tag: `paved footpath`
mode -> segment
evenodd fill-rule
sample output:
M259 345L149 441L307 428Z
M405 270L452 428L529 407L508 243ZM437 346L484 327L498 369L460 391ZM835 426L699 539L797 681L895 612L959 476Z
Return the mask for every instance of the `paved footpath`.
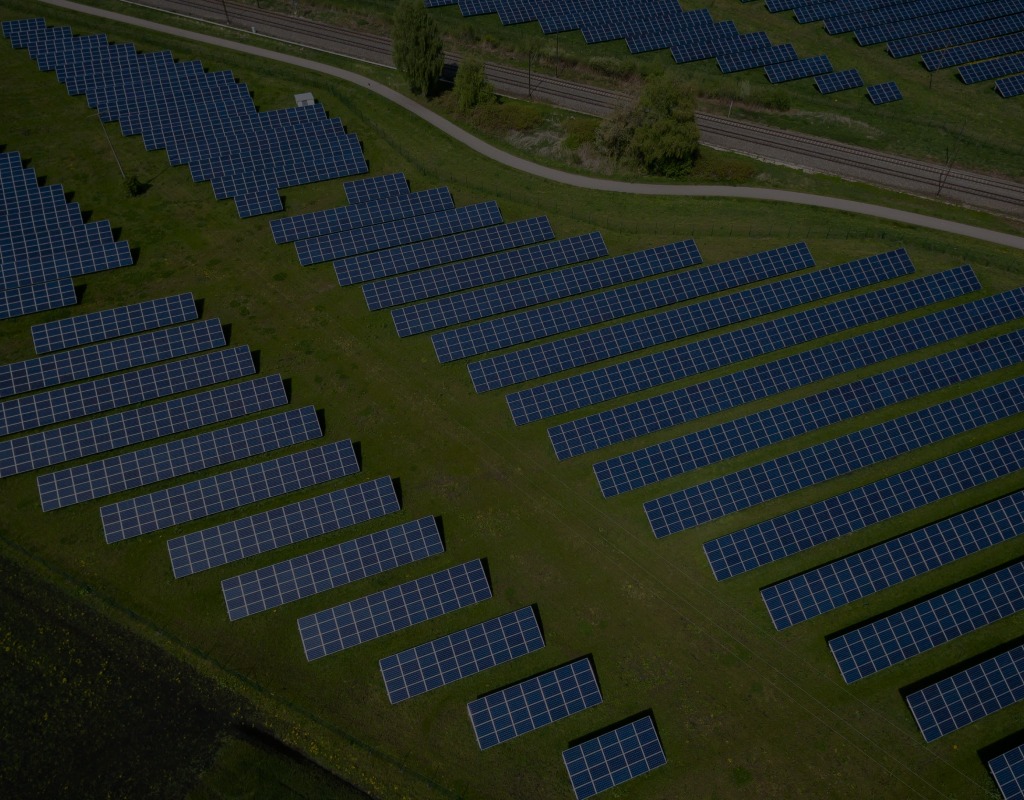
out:
M782 190L754 187L679 185L625 182L574 174L538 164L499 149L476 137L410 98L384 85L358 74L309 59L134 17L65 0L43 0L46 4L147 29L164 34L284 63L328 75L372 91L412 113L473 150L510 168L566 185L592 190L641 195L730 198L789 203L864 215L955 234L1024 251L1024 237L911 212L839 198Z

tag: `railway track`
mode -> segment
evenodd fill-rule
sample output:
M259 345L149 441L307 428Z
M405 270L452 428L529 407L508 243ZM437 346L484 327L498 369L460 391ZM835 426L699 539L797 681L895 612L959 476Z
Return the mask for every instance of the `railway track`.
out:
M951 164L940 164L903 157L746 121L699 112L696 118L703 144L712 148L736 152L799 169L828 174L847 179L1024 218L1024 184L1004 178L954 168ZM347 29L227 0L125 0L125 2L255 33L281 41L393 69L389 37ZM523 98L527 97L581 113L604 117L629 102L629 95L504 65L486 64L486 75L500 95ZM448 53L449 76L459 60L457 54Z

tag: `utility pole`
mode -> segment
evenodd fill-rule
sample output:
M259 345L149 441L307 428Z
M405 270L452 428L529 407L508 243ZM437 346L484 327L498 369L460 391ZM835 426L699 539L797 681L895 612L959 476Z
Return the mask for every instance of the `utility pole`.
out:
M222 5L225 17L226 22L227 26L231 24L229 15L228 10L226 4L226 0L222 0Z
M128 180L117 154L113 146L108 133L98 111L95 116L98 120L104 135L110 148L120 173L122 180Z

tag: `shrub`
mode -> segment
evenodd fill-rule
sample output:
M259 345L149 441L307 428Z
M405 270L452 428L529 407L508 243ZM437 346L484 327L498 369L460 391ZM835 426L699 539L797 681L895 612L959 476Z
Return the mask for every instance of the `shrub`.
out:
M400 0L395 12L393 23L393 56L396 67L406 76L411 92L416 95L429 95L433 90L441 74L444 64L443 43L437 25L419 0Z
M493 86L487 80L482 61L474 57L469 57L461 62L457 71L453 88L453 94L459 110L464 112L493 100L494 96Z

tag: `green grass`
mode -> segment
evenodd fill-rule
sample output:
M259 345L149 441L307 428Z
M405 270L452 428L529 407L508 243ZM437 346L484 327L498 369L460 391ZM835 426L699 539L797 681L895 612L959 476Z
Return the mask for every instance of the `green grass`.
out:
M701 540L1019 426L1017 418L685 534L655 542L640 511L641 500L757 460L753 455L644 491L602 501L586 459L556 464L542 424L515 430L500 392L476 396L462 364L437 365L428 338L398 340L387 315L367 313L358 288L339 289L328 266L300 269L291 248L273 246L265 217L239 222L232 203L215 203L208 185L192 185L186 169L168 169L165 155L109 129L120 159L153 187L141 198L125 198L107 141L81 98L68 98L52 74L40 74L25 54L0 46L5 102L0 141L23 154L50 183L62 183L95 219L109 219L141 253L136 266L87 277L84 301L75 314L192 289L204 302L204 316L231 324L231 343L259 350L261 370L291 379L293 405L315 404L325 412L328 440L352 437L361 445L364 479L390 474L400 479L404 510L393 518L320 538L317 548L426 514L442 516L447 554L237 623L226 622L219 580L314 548L296 547L175 582L167 566L166 538L231 518L230 514L108 547L102 541L97 502L40 514L33 474L4 480L0 552L42 574L61 573L95 607L242 696L262 726L283 742L377 797L563 798L571 795L559 754L570 742L647 708L654 712L670 763L609 795L623 798L734 797L985 797L993 787L975 751L1015 730L1013 713L997 714L926 748L900 698L898 689L1010 638L1017 631L1011 618L852 687L843 686L822 636L1007 560L1005 548L978 554L947 570L778 635L771 629L756 589L766 583L1023 485L1019 474L955 499L724 584L715 584L700 549ZM803 239L823 266L906 245L922 274L970 261L990 293L1022 284L1020 254L983 243L814 209L724 200L612 197L570 189L498 168L367 92L315 75L46 8L50 24L71 24L79 34L101 30L146 50L171 47L178 58L201 58L208 69L229 68L253 90L260 109L286 106L297 91L310 90L363 141L374 174L403 169L416 190L447 183L460 205L497 197L507 220L547 213L560 237L600 229L614 254L694 236L707 263ZM295 617L479 556L487 559L495 599L318 662L306 664L295 629ZM538 607L548 645L537 653L392 708L383 691L377 661L386 655L533 602ZM464 705L479 694L591 653L606 701L601 706L486 753L476 749ZM285 191L289 214L336 205L344 196L339 181ZM63 315L55 313L0 324L0 361L30 357L29 324ZM30 2L0 3L5 20L38 11ZM801 444L834 436L839 427L800 439ZM936 402L931 396L900 406L901 411ZM778 401L738 409L734 417Z

